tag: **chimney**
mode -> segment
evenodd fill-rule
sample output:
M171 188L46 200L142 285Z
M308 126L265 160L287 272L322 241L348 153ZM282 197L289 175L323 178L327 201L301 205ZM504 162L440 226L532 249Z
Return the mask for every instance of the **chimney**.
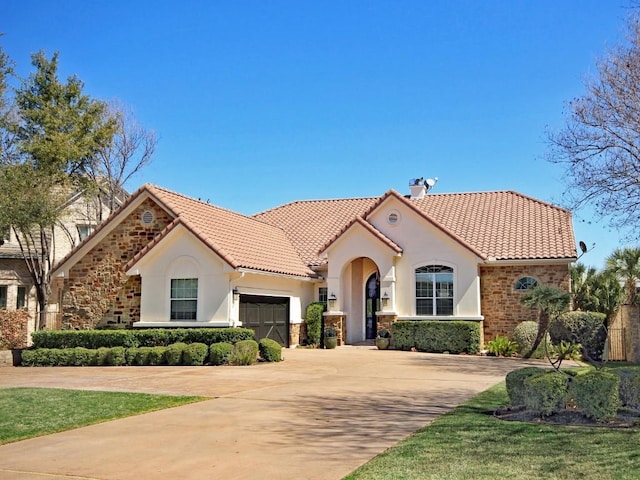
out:
M427 191L427 187L425 183L422 178L411 179L409 186L410 186L410 194L411 192L410 199L419 199L425 196Z

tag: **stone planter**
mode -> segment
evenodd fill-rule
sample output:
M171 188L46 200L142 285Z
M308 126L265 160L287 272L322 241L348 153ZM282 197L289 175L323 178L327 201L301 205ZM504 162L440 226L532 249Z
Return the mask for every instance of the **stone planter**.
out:
M377 348L381 350L385 350L389 349L391 339L387 337L376 337L375 341Z
M324 340L324 344L325 348L330 349L335 349L337 346L337 337L325 337Z

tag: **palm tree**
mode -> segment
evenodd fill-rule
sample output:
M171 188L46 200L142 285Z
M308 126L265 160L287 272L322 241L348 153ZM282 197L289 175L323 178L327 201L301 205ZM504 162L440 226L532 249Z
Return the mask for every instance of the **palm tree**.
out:
M626 303L633 304L637 301L636 287L637 283L640 278L640 248L618 248L606 259L605 272L612 274L619 279L619 281L624 282L626 294Z
M551 319L557 316L568 308L571 295L558 288L539 284L531 290L526 296L522 297L521 302L528 307L538 309L538 331L534 342L530 351L524 354L523 358L530 358L536 350L545 336L547 332Z
M599 301L594 295L595 283L597 283L597 270L593 267L588 267L581 263L577 263L571 266L570 274L571 278L571 290L573 297L573 309L584 311L596 311L594 306Z

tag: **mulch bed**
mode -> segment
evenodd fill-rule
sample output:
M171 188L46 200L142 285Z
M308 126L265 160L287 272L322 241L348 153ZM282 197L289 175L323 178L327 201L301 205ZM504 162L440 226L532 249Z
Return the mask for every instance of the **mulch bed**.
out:
M616 418L606 422L596 422L595 420L585 417L580 411L567 409L547 417L540 417L539 415L528 410L524 407L514 407L506 406L499 408L493 412L493 416L504 421L515 421L539 424L574 426L586 426L616 428L640 428L640 412L638 411L623 409L619 410Z

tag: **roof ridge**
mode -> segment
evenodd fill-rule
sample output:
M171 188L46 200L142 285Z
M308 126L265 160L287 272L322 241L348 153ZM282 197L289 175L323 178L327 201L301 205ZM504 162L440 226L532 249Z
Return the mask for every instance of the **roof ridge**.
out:
M297 200L278 205L262 211L257 212L251 216L253 217L266 214L289 206L307 203L333 202L344 201L350 201L373 200L379 198L379 196L364 196L362 197L349 197L339 198L319 199L315 199Z

